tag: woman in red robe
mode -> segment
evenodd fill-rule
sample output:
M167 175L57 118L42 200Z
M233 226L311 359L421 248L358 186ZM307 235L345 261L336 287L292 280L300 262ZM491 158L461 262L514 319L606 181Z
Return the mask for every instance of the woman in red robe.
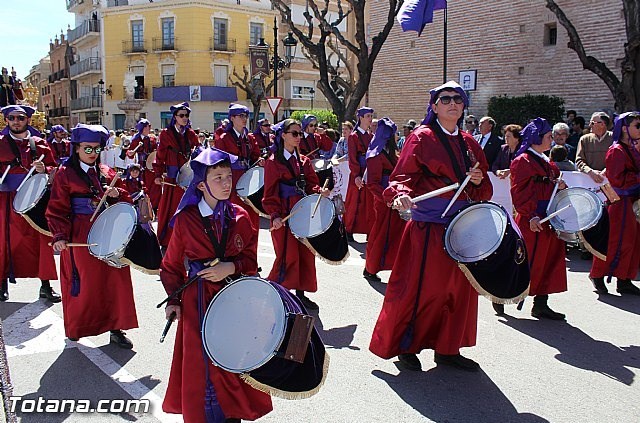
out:
M258 126L253 132L248 134L249 142L255 142L259 149L262 156L266 158L270 155L270 150L273 143L274 136L271 133L271 125L268 119L264 118L257 121Z
M378 121L376 132L370 144L367 153L367 177L366 186L374 200L374 208L375 220L368 238L366 250L366 258L365 269L363 273L364 278L370 281L380 282L381 280L377 274L380 270L391 270L395 261L401 238L406 223L396 210L391 209L383 197L383 191L389 186L389 178L397 163L397 149L395 141L395 136L397 129L395 123L388 118L383 118Z
M228 200L232 191L232 162L237 159L219 149L204 149L191 163L194 177L182 200L172 221L174 233L162 263L160 277L169 296L186 282L185 259L189 262L189 277L198 274L202 277L186 288L176 299L170 300L166 308L166 315L169 320L174 312L178 325L170 376L162 408L166 413L181 413L186 423L238 422L242 419L254 420L270 412L272 408L270 396L253 388L240 379L238 374L228 372L214 365L204 351L202 344L201 330L204 314L216 293L224 286L222 282L229 276L252 275L257 274L257 232L253 226L246 211ZM219 264L205 269L204 263L216 258L222 259ZM206 230L220 244L214 245ZM210 420L208 416L218 417ZM210 223L206 226L203 219ZM224 238L227 242L221 245Z
M640 198L640 154L638 150L638 142L640 138L640 112L627 112L616 118L613 133L614 142L607 152L605 160L606 166L606 177L613 188L619 196L621 200L607 206L610 222L606 262L601 260L594 256L590 277L598 293L604 294L608 292L604 280L605 276L617 278L617 292L623 294L640 295L640 289L631 282L637 275L640 262L640 225L636 219L632 204Z
M155 135L151 135L151 123L147 119L141 118L136 125L137 132L132 138L130 147L126 154L133 159L133 154L137 154L137 162L141 168L141 173L148 196L154 209L157 209L159 204L162 193L162 186L155 184L156 175L154 171L146 167L147 159L151 153L157 150L157 140ZM138 147L141 143L142 145Z
M364 173L366 169L366 155L372 136L368 131L373 119L373 109L364 107L357 110L358 122L348 139L348 153L350 173L348 187L345 202L345 213L344 217L346 230L349 235L351 242L353 233L365 234L369 234L375 218L374 211L374 204L372 195L365 187L363 180Z
M91 255L86 247L67 247L68 242L85 243L92 225L90 218L103 195L107 195L109 203L121 201L132 202L122 185L104 190L103 185L110 183L116 173L108 167L99 163L99 154L110 135L103 126L78 124L71 132L72 155L56 174L51 189L51 195L46 214L49 226L53 235L53 250L61 253L61 277L63 313L66 337L75 341L82 337L92 336L111 331L110 342L130 350L133 346L122 330L138 327L130 270L128 267L116 268Z
M540 225L539 221L547 216L546 211L553 191L560 174L559 168L543 154L551 148L552 136L552 128L544 118L536 118L521 131L522 144L510 166L511 195L516 215L516 222L521 231L526 247L530 269L531 280L529 294L535 296L531 316L541 319L564 320L566 315L553 311L547 304L549 294L567 291L567 281L565 257L565 243L557 237L555 231L548 222ZM559 189L567 188L564 182L560 181ZM503 308L499 307L495 309L500 314Z
M184 193L181 187L175 186L178 173L181 167L190 160L192 152L199 144L197 134L192 130L189 118L191 110L187 101L170 107L173 114L169 126L160 133L156 159L153 165L156 177L155 184L162 185L163 190L158 206L158 218L157 233L160 244L164 249L168 246L172 230L169 226L169 221L174 214Z
M287 119L274 126L276 149L265 164L263 208L271 217L271 233L276 259L268 278L289 289L296 289L296 294L308 309L318 309L317 305L303 293L317 291L317 284L314 254L304 245L295 238L283 218L289 214L296 203L306 195L320 193L327 198L330 191L319 186L317 177L308 158L299 154L297 149L300 143L301 125L297 120Z
M317 117L313 115L307 114L303 117L301 124L303 132L299 147L300 154L307 156L311 161L320 157L320 150L327 151L333 150L334 143L329 136L325 133L325 129L318 127Z
M383 358L398 356L401 365L408 370L420 371L421 364L416 354L425 348L434 349L436 363L476 372L479 368L477 363L461 355L460 348L476 345L478 295L456 263L445 251L443 239L445 226L456 211L473 201L490 200L492 193L492 186L487 176L488 164L482 150L473 137L458 128L468 99L465 92L457 83L451 81L432 90L427 115L423 123L407 137L398 162L383 195L385 202L394 202L394 208L412 211L412 219L406 225L396 260L388 284L382 308L373 333L369 348L375 354ZM449 185L454 181L462 182L466 175L470 175L470 181L464 192L453 205L445 218L440 217L455 193L451 192L412 205L411 198ZM472 169L477 162L480 168Z

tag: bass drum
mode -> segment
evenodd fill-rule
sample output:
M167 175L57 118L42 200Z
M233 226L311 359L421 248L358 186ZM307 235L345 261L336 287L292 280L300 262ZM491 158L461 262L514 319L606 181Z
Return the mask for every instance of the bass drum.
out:
M269 216L265 211L262 205L262 201L264 190L264 168L259 166L255 166L248 169L238 180L236 186L236 191L239 197L258 214L263 217L268 218Z
M572 187L557 192L547 210L548 215L569 205L572 207L551 218L550 222L554 229L558 231L570 233L576 233L596 226L602 215L603 207L602 200L595 193L588 189L579 187Z
M52 236L45 215L50 196L49 180L49 176L45 174L35 174L25 181L20 190L16 192L13 202L13 208L15 212L22 215L29 224L31 226L40 233L48 236Z

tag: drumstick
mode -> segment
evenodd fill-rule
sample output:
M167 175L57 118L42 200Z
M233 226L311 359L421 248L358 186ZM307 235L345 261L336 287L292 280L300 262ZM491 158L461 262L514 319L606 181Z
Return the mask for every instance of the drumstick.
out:
M2 184L11 167L11 165L7 165L7 167L2 176L0 179L0 184Z
M307 157L311 156L313 154L319 150L319 148L317 148L313 150L306 154L304 155Z
M447 192L457 189L461 185L457 182L455 183L433 191L428 192L422 195L412 198L411 202L415 204L416 203L427 199L432 198Z
M465 189L471 178L471 175L468 175L464 180L452 198L445 210L441 216L441 218L444 218L447 213L464 189ZM471 168L473 169L477 169L479 165L479 162L475 162L477 163Z
M71 242L66 244L67 247L85 247L98 246L98 244L96 243L75 243ZM48 246L53 246L53 243L48 243Z
M26 176L16 190L16 192L20 190L28 178L32 175L35 170L35 166L33 164L31 168L29 171ZM42 154L37 161L42 161L46 155Z
M170 295L167 298L157 305L157 308L160 308L162 305L175 298L185 289L194 282L201 277L197 274L193 276L184 284ZM205 268L208 267L212 267L218 264L221 261L217 258L209 262L204 263Z
M560 175L555 185L550 198L549 203L547 207L547 211L548 211L556 194L560 183L562 179L562 172L561 170Z
M107 198L107 193L105 192L100 201L96 209L90 219L90 222L93 222L100 209L106 200ZM109 188L113 188L115 184L119 178L121 174L119 171L114 177L111 182L109 186Z
M283 224L288 220L295 214L300 210L300 207L282 219L282 222ZM269 230L270 232L274 230L274 229L272 226Z
M311 217L312 219L314 218L316 213L319 206L319 204L322 198L322 195L319 195L319 197L315 204ZM326 189L328 186L329 181L328 177L325 181L325 182L322 189Z
M164 182L161 182L161 185L166 185L176 187L177 185L172 183L166 182L162 181Z
M550 214L546 217L539 221L540 225L541 224L547 221L566 210L572 207L572 204L568 204L568 205Z
M165 326L160 339L160 343L163 343L166 336L170 328L176 317L176 313L174 310L170 315Z

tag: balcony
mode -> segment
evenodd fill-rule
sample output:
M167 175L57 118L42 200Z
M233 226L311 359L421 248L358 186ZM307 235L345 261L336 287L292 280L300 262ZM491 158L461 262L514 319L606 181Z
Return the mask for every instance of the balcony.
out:
M70 44L89 34L99 35L100 31L100 21L91 19L85 21L80 25L72 30L68 31L68 41Z
M130 40L124 40L122 43L122 50L123 54L147 54L146 42L145 40L139 41L134 42Z
M99 72L101 69L101 62L100 58L95 57L91 57L82 60L70 66L70 75L72 78L85 73L92 72Z
M49 83L53 83L59 81L63 79L69 78L68 71L67 73L66 69L62 69L49 75L48 80L49 78Z
M51 118L62 117L67 117L70 115L69 112L69 107L62 107L58 108L50 109L49 110L48 116Z
M219 40L214 38L215 37L210 37L210 51L215 52L222 52L231 53L236 52L236 39Z
M152 97L152 101L157 102L165 102L174 104L183 101L187 99L191 100L190 86L200 86L200 101L209 101L232 102L238 101L236 87L205 86L198 83L190 83L183 85L157 87L153 87Z
M83 97L71 100L71 110L75 111L87 109L98 108L102 108L102 96L88 96L87 97Z
M161 37L159 38L153 38L152 41L153 52L170 51L176 51L178 50L176 46L177 42L177 38L175 37L166 39Z
M108 0L107 3L107 7L128 6L129 4L128 0Z
M143 87L135 87L134 95L134 99L147 100L149 100L147 87L141 86ZM127 89L123 88L123 98L126 98L126 90Z

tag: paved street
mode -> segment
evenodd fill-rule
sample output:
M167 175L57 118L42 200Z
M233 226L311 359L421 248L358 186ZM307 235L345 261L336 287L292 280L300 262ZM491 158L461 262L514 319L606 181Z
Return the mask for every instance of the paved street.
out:
M538 321L530 317L531 299L520 312L513 306L507 306L507 313L514 317L496 318L488 300L479 298L478 345L462 352L482 364L482 372L471 374L434 366L432 350L419 354L424 370L419 373L400 371L394 360L381 360L368 351L370 336L382 302L385 284L370 284L362 278L364 244L353 243L348 263L335 267L317 261L319 292L309 296L321 306L317 324L331 358L328 378L320 393L310 399L295 401L275 399L273 412L259 422L623 422L640 421L640 389L635 380L640 371L640 298L621 297L617 295L597 296L587 278L588 264L574 251L568 255L569 289L567 293L552 296L550 306L568 315L567 322ZM135 345L133 352L108 345L108 334L71 342L64 337L61 304L52 305L36 299L39 285L36 280L21 280L10 288L11 301L0 304L0 309L15 395L28 399L87 399L95 403L100 399L148 398L153 404L150 413L94 414L21 414L21 422L64 422L107 421L173 422L182 420L162 413L160 405L166 388L175 332L175 326L163 345L158 342L164 323L164 312L154 307L165 295L158 278L134 271L133 276L140 329L127 332ZM260 234L259 263L266 275L274 259L269 233L263 228ZM389 271L380 274L385 282Z

